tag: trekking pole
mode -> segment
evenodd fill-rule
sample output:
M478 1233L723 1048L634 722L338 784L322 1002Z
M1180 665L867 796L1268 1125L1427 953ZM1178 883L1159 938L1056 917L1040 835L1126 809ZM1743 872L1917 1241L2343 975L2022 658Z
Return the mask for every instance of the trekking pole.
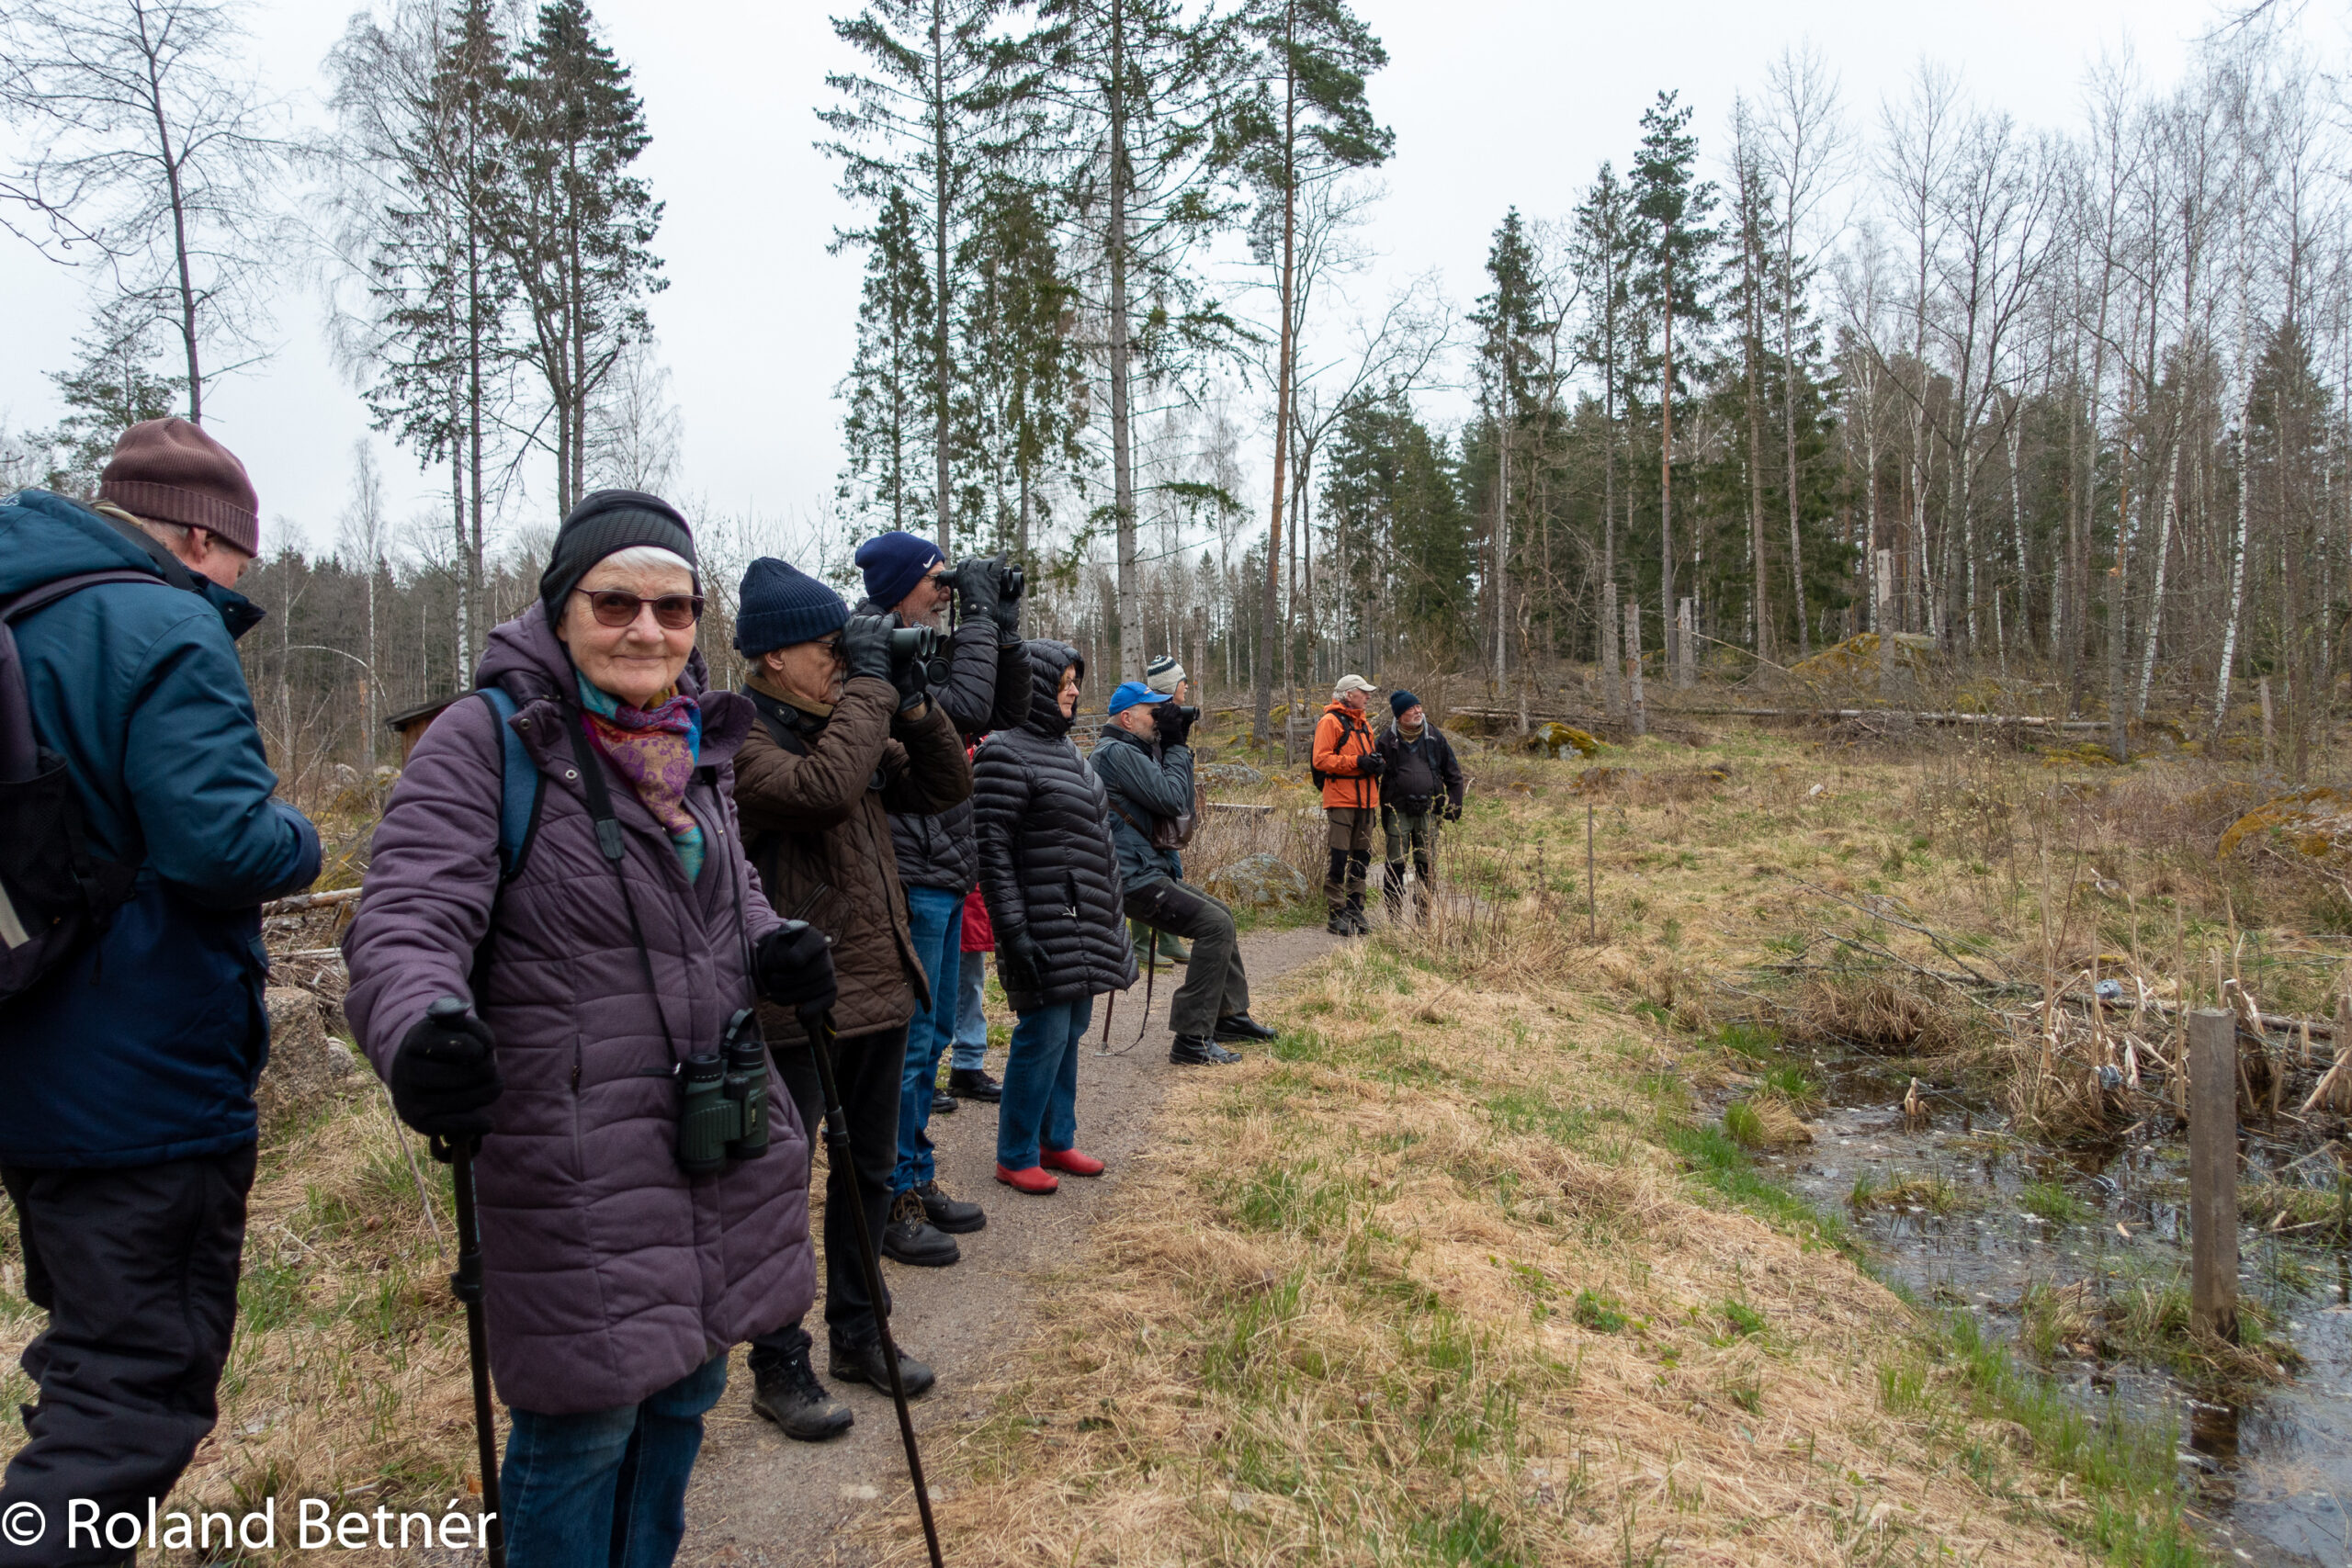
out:
M435 1158L451 1166L458 1245L458 1265L450 1279L453 1294L463 1304L467 1319L469 1357L475 1414L482 1496L487 1516L486 1551L491 1568L504 1568L506 1557L497 1462L498 1457L487 1354L481 1248L472 1164L477 1139L436 1136L430 1146ZM451 1019L468 1011L464 1003L451 997L434 1001L428 1016Z
M899 1353L888 1323L888 1313L875 1241L865 1220L862 1199L857 1196L846 1118L837 1086L831 1055L835 1032L829 1011L820 1006L803 1009L797 1016L811 1047L824 1105L830 1168L845 1175L852 1197L861 1205L854 1219L863 1277L871 1303L912 1485L933 1568L944 1568L944 1561L901 1373Z
M1107 993L1105 1000L1104 1028L1097 1055L1125 1055L1139 1043L1148 1031L1149 1012L1156 973L1157 952L1160 931L1156 925L1148 925L1148 943L1147 953L1147 991L1144 1002L1144 1013L1136 1037L1116 1052L1111 1050L1112 1024L1118 991Z

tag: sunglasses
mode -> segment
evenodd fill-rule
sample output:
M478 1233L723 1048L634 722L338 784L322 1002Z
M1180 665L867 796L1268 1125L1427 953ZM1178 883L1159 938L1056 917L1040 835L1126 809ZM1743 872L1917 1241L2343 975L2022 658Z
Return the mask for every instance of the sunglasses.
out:
M687 630L698 621L706 603L700 594L672 594L648 599L620 590L576 590L589 599L597 623L608 628L624 628L633 624L646 606L650 605L657 624L665 630Z

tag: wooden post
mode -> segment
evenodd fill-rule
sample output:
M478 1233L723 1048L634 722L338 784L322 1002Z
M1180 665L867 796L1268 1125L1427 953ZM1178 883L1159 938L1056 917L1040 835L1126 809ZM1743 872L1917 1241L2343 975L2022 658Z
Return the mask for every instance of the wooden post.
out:
M2228 1341L2236 1339L2236 1291L2238 1272L2237 1135L2237 1017L2231 1011L2209 1009L2197 1011L2190 1020L2189 1039L2191 1110L2188 1132L2191 1159L2192 1319L2197 1325Z
M1624 626L1623 653L1628 686L1628 699L1632 728L1636 736L1647 734L1642 670L1642 652L1640 637L1641 605L1637 597L1629 597L1624 606Z
M2274 710L2269 681L2267 676L2257 681L2262 730L2262 761L2266 769L2275 765L2274 736Z
M1594 849L1594 805L1588 803L1588 876L1589 941L1597 942L1597 883L1595 878L1596 862Z

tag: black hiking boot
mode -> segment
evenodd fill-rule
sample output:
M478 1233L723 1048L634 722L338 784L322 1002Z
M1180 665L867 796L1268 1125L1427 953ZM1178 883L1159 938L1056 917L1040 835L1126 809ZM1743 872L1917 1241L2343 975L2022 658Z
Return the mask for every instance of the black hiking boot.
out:
M961 1252L955 1240L932 1224L922 1199L912 1190L898 1195L882 1235L881 1249L884 1255L899 1263L921 1267L945 1267L959 1261Z
M933 1226L938 1231L951 1235L969 1234L985 1229L986 1216L980 1205L953 1198L935 1179L912 1190Z
M948 1087L959 1097L992 1103L1000 1102L1001 1096L1001 1084L983 1068L951 1068Z
M1354 927L1344 908L1337 908L1330 912L1327 924L1327 931L1334 936L1348 937L1355 934Z
M1220 1065L1239 1059L1236 1054L1225 1051L1212 1040L1199 1036L1177 1035L1172 1043L1169 1059L1172 1065L1187 1066L1199 1065Z
M1278 1038L1278 1032L1255 1021L1247 1011L1219 1018L1215 1024L1214 1039L1218 1042L1272 1042Z
M953 1092L951 1073L951 1085L946 1087L934 1087L933 1095L932 1107L933 1113L954 1114L959 1108L958 1097Z
M756 1385L752 1403L755 1413L779 1426L787 1437L802 1441L821 1441L847 1432L855 1419L850 1407L833 1397L814 1374L807 1348L778 1366L756 1373Z
M891 1388L888 1369L878 1338L863 1346L848 1346L838 1340L830 1341L829 1374L838 1381L865 1382L888 1396ZM929 1392L936 1382L933 1368L900 1350L898 1359L902 1386L908 1399L919 1398Z

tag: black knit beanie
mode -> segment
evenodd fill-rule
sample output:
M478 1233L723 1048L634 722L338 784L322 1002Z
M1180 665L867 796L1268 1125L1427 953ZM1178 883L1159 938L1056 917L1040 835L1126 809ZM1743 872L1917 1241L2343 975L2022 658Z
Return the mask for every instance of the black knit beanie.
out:
M763 557L752 561L741 583L734 643L738 653L753 660L765 652L816 639L842 627L848 618L848 608L838 592L775 558Z
M591 493L579 502L562 522L540 583L540 595L550 626L561 623L565 601L597 562L622 550L647 545L669 550L695 567L695 552L690 529L682 515L669 503L649 493L626 490L605 490Z

